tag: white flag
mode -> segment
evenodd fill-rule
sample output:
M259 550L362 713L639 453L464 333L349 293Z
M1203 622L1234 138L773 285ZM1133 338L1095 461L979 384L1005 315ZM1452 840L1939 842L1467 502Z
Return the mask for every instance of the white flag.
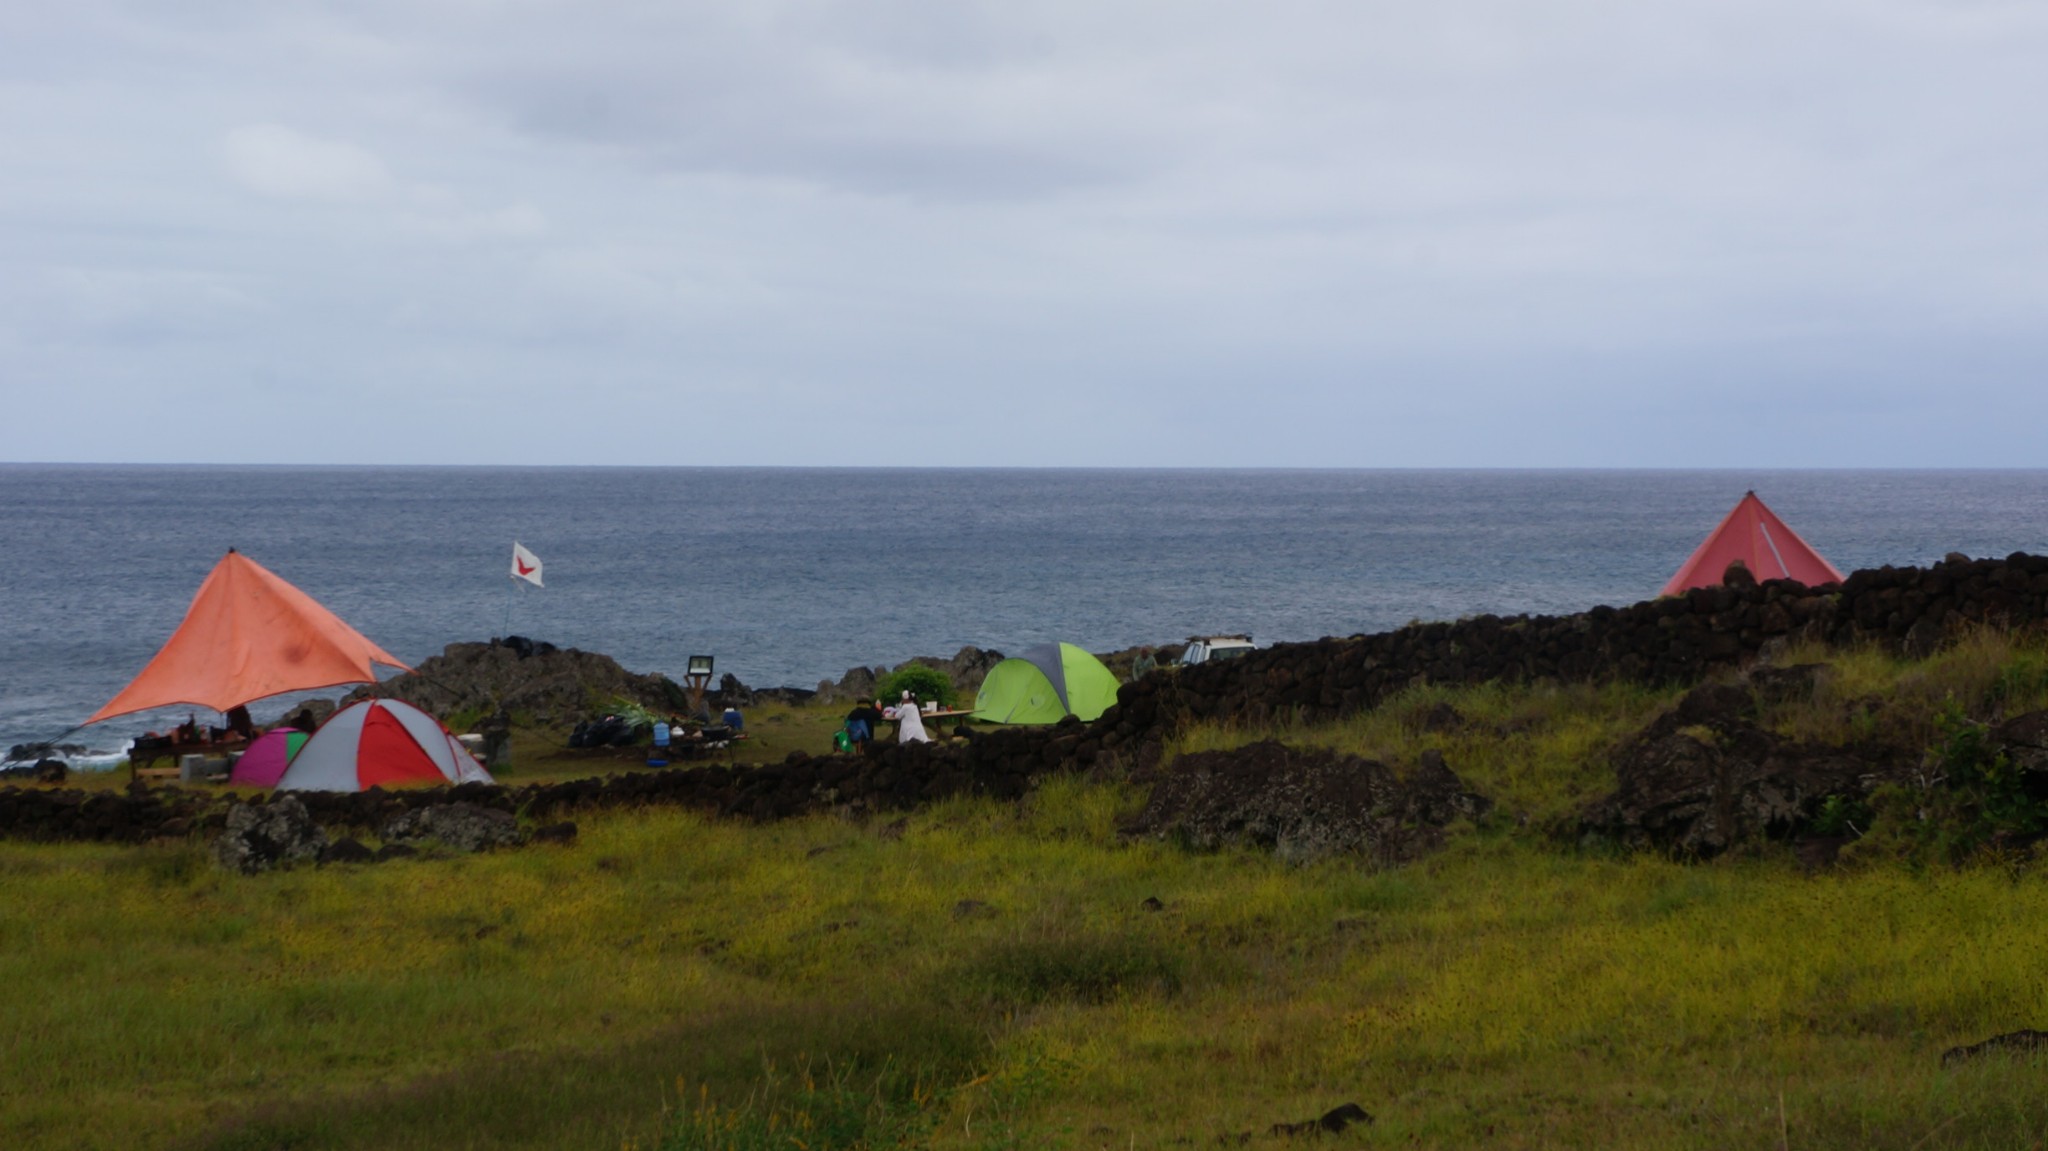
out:
M540 559L521 544L515 541L512 554L511 574L514 578L523 579L537 586L544 586L542 579L542 565Z

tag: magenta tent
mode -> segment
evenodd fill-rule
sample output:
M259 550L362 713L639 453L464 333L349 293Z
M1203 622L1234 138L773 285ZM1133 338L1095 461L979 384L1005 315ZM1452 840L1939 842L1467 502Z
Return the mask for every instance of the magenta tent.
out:
M230 777L230 784L248 786L275 787L291 761L310 737L308 733L288 728L278 728L258 737L236 761Z
M1789 579L1811 586L1842 582L1843 574L1815 551L1750 491L1707 537L1662 589L1661 595L1677 595L1692 588L1721 584L1724 571L1733 561L1741 560L1757 580Z

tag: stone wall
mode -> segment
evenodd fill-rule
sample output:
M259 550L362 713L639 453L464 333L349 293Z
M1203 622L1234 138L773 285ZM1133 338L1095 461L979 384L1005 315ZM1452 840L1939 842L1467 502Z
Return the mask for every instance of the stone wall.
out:
M1806 638L1837 645L1877 641L1912 655L1928 655L1957 630L1972 624L2031 625L2048 618L2048 557L2017 554L2002 560L1971 560L1957 555L1927 569L1889 567L1855 572L1837 588L1811 589L1791 581L1736 582L1618 608L1605 606L1563 617L1483 616L1455 622L1414 625L1390 633L1272 646L1233 660L1148 677L1119 691L1119 707L1090 730L1106 747L1133 741L1153 743L1184 720L1225 717L1255 721L1285 716L1324 721L1368 707L1413 683L1474 684L1491 680L1634 681L1689 684L1721 669L1754 661L1770 647Z
M1020 798L1038 776L1093 761L1079 722L1053 728L1009 729L977 734L963 742L880 746L873 755L808 756L798 751L781 764L639 771L558 783L506 787L486 785L348 793L292 792L317 823L331 827L374 828L405 812L432 805L468 802L546 822L577 811L655 805L683 806L747 820L771 821L825 809L856 815L906 810L956 795ZM9 787L0 789L0 836L41 841L137 842L220 830L237 795L189 789L133 787L121 793ZM275 797L265 795L246 802L265 803Z
M218 805L214 796L175 788L133 788L123 793L8 786L0 789L0 837L47 841L86 841L134 843L162 837L178 837L202 828L202 817Z

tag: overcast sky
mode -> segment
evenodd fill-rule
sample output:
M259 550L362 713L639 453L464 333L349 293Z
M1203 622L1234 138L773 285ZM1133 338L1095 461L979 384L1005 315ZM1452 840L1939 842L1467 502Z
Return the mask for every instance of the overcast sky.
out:
M0 8L0 459L224 462L1300 466L2042 466L2048 447L2048 4L1879 0L1149 2L442 0L17 0Z

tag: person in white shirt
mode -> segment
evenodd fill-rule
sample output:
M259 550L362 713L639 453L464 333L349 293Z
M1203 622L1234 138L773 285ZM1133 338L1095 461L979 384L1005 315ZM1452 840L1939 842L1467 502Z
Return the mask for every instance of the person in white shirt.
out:
M922 723L918 704L910 691L902 692L902 698L898 705L891 709L888 717L896 720L899 726L899 744L914 742L929 742L930 738Z

